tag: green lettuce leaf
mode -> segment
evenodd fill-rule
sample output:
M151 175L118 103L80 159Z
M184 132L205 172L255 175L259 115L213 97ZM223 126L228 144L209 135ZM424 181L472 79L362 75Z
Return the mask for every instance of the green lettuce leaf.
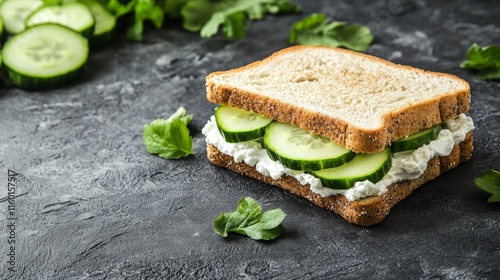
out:
M290 32L289 42L304 45L321 45L337 47L343 47L357 51L365 51L373 41L374 37L368 27L360 25L354 24L346 26L346 22L328 21L325 14L313 14L294 24Z
M500 172L492 169L490 170L489 170L484 174L480 177L475 179L475 183L477 187L478 187L484 191L491 194L487 202L490 203L496 202L500 202Z
M121 4L123 3L119 1L121 0L108 0L107 7L116 17L120 17L130 13L133 12L135 7L137 3L137 0L133 0L129 1L125 4Z
M180 107L172 116L167 119L156 119L149 124L144 126L143 135L143 139L147 152L151 154L155 154L163 158L170 159L177 159L192 154L192 137L190 136L190 132L187 126L192 119L192 115L186 115L186 111L184 107Z
M135 12L135 19L134 24L127 29L127 37L132 40L138 41L142 40L143 27L144 21L148 20L152 22L156 28L161 28L164 20L164 15L162 7L157 4L154 0L138 0L138 1L134 8Z
M239 201L237 211L232 212L222 213L214 220L214 228L217 233L223 237L227 237L230 232L236 233L247 236L255 240L269 240L274 239L282 233L284 227L280 224L287 215L280 209L270 210L262 214L262 208L258 202L249 197L244 197Z
M126 1L114 0L108 0L106 7L117 17L121 17L133 13L134 16L132 25L127 28L127 39L138 41L142 40L142 35L144 28L144 22L147 20L152 22L156 28L161 28L164 20L163 1L147 0L130 0Z
M192 2L192 0L164 0L163 6L163 10L166 16L167 16L171 18L179 18L182 16L181 11L183 6L190 2Z
M482 47L476 44L472 44L467 53L468 59L460 64L460 68L464 68L476 70L479 78L484 79L500 79L500 46L488 45L490 46Z
M290 13L296 13L300 11L300 7L286 0L174 0L102 0L108 9L117 17L128 15L134 16L131 24L127 29L127 37L132 40L141 41L144 28L144 21L151 21L156 28L161 28L166 17L173 19L181 18L184 29L193 32L199 32L201 37L206 38L214 36L221 30L227 39L238 38L244 38L247 18L251 20L260 20L267 14ZM44 0L47 1L58 1L56 0Z
M212 16L216 11L215 5L212 1L206 0L193 0L188 2L183 6L181 10L181 14L183 19L183 25L184 29L192 32L196 32L200 31L205 24L209 21Z
M187 30L195 32L200 31L201 37L208 38L216 35L221 27L224 35L228 39L244 37L247 17L251 20L261 20L266 14L289 13L301 11L299 7L285 0L223 0L219 1L201 0L193 0L184 5L181 12L184 20L183 26Z

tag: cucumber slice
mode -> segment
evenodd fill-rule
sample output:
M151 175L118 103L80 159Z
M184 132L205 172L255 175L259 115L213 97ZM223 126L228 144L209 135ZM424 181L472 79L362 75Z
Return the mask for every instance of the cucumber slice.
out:
M76 32L63 26L55 24L45 24L34 26L11 38L4 46L2 50L2 55L7 74L12 83L22 88L31 89L41 89L50 88L73 80L79 76L83 72L88 56L89 51L87 39Z
M341 166L312 172L312 175L320 179L324 187L335 189L348 189L354 186L355 182L368 180L375 183L381 180L387 173L391 167L391 156L390 149L386 148L385 150L375 154L358 154L349 162Z
M102 45L109 42L114 37L114 33L116 25L116 17L106 8L97 0L79 0L88 6L94 17L95 21L95 26L92 38L90 40L91 45L95 46Z
M226 141L230 143L234 143L257 139L263 137L266 127L272 120L256 113L233 107L221 105L214 112L217 125L221 134Z
M0 15L4 22L4 26L6 31L12 34L16 34L23 31L25 28L25 19L34 11L43 6L43 0L8 0L1 4L0 9Z
M77 2L71 2L63 5L57 5L45 6L35 11L30 15L27 18L25 22L26 27L29 27L46 23L56 23L67 27L76 31L88 38L93 36L95 20L90 10L85 4Z
M274 122L267 127L264 137L264 145L270 158L281 163L287 167L294 170L300 170L309 171L329 168L341 165L351 160L355 155L355 153L334 142L327 138L317 135L311 133L289 124Z
M429 143L437 138L442 128L441 124L436 126L426 129L422 131L405 137L392 142L391 146L391 150L393 153L417 149L422 146Z

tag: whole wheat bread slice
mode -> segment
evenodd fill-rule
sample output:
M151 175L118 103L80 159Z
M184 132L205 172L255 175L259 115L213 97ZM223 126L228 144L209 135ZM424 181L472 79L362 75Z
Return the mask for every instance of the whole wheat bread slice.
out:
M295 46L277 52L265 59L240 68L209 74L206 79L207 99L211 102L233 106L258 113L281 122L285 122L326 137L358 153L374 153L382 150L393 141L410 134L454 118L470 109L470 88L467 82L453 75L427 71L407 66L398 65L372 56L343 49L317 46Z
M362 226L371 226L381 222L389 213L392 207L409 195L413 191L425 183L454 168L460 164L470 159L472 155L473 145L472 141L473 135L470 131L461 143L455 145L451 153L447 156L435 157L429 161L426 171L417 179L401 181L388 186L386 193L381 196L376 196L368 197L355 201L348 201L344 195L338 195L326 197L322 197L318 194L311 191L308 185L302 185L293 177L284 175L277 180L259 173L255 168L248 165L243 162L235 162L232 156L227 155L219 151L215 146L208 144L207 149L208 159L217 166L228 168L240 174L251 177L271 185L277 186L294 194L304 198L323 208L333 211L341 216L350 223L356 224Z

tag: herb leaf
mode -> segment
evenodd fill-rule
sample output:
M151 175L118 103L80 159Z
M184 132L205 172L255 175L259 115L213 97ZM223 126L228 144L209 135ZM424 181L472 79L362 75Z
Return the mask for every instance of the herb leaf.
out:
M290 32L289 42L304 45L323 45L337 47L343 47L357 51L365 51L370 45L374 38L368 27L361 25L353 24L347 27L345 22L328 21L325 14L313 14L300 21L295 22Z
M105 2L107 8L117 17L124 16L130 14L133 16L133 20L132 25L127 28L127 37L132 40L141 40L144 27L144 21L149 20L158 28L162 26L166 17L174 19L179 17L183 22L183 28L188 31L199 32L201 37L208 38L218 33L221 27L224 35L227 39L238 38L244 38L247 18L251 20L261 20L266 14L289 13L296 13L300 11L300 7L286 0L221 0L217 1L209 0L101 0ZM43 0L46 1L60 1L58 0Z
M176 112L167 119L168 122L178 119L180 120L187 125L191 121L193 116L192 114L188 115L186 115L187 113L186 109L184 107L180 107Z
M183 25L184 29L192 32L196 32L200 31L204 24L209 21L212 16L215 12L215 5L211 1L207 0L193 0L188 2L181 8L180 13L183 19Z
M137 3L137 0L133 0L128 2L127 4L123 4L118 0L108 0L107 7L110 11L114 13L116 17L120 17L134 11L134 8Z
M140 41L142 37L144 21L149 20L154 24L156 28L161 28L164 20L164 13L163 8L161 5L161 1L149 0L130 0L124 4L118 0L107 0L107 8L114 13L116 17L120 17L132 13L134 14L134 20L132 25L127 28L127 38L131 40Z
M165 14L166 15L171 18L180 18L181 16L181 10L184 5L190 2L193 2L193 0L165 0L163 6L163 10Z
M201 37L206 38L213 37L218 31L221 26L224 35L227 39L238 38L243 38L245 34L246 21L247 17L252 20L261 20L266 14L289 13L301 11L299 7L285 0L223 0L216 2L205 0L194 0L187 3L183 6L181 11L184 21L183 25L185 29L196 32L200 31Z
M479 78L484 79L500 79L500 46L488 45L490 46L482 47L474 43L469 49L467 54L468 60L462 62L460 65L461 68L465 68L477 70L477 74Z
M192 115L186 115L186 111L184 107L180 107L169 119L156 119L148 125L144 125L143 139L147 152L151 154L156 154L162 158L171 159L177 159L192 154L192 137L187 126L192 119Z
M480 177L475 179L475 183L477 187L488 193L492 194L490 197L487 202L490 203L496 202L500 202L500 172L492 169L490 169L484 174Z
M255 240L270 240L276 238L282 233L283 227L281 223L286 216L286 214L280 209L269 210L262 214L262 208L258 202L249 197L244 197L239 201L237 211L222 213L214 220L214 227L216 232L223 237L227 237L229 232L232 232L245 235Z
M142 40L143 24L144 20L150 20L154 24L156 28L161 28L163 23L164 17L163 9L153 0L136 0L138 1L134 9L135 11L135 19L134 24L127 29L127 37L132 40L138 41Z

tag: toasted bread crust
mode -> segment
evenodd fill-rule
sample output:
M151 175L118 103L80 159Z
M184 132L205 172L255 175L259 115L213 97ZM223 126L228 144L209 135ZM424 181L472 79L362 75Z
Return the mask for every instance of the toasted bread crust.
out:
M405 136L433 126L454 118L470 109L470 88L468 83L453 75L442 73L426 71L408 66L400 65L369 55L338 48L332 48L316 46L295 46L276 52L267 58L236 69L211 73L206 79L207 98L210 102L232 106L255 112L281 122L289 123L298 127L329 138L341 145L358 153L375 153L381 151L393 141ZM242 72L259 66L269 60L273 60L285 53L307 48L327 48L334 52L342 52L354 56L361 56L372 61L398 69L455 80L463 85L463 90L456 92L450 92L438 98L432 98L417 104L412 104L386 115L382 116L383 124L380 128L370 130L347 123L343 120L286 103L281 100L222 84L218 83L213 79L222 74Z
M339 195L323 197L311 191L308 185L302 185L294 178L284 174L280 179L276 180L268 176L264 176L253 167L249 166L242 162L235 162L231 156L222 153L214 146L208 143L207 150L208 158L213 164L230 169L240 174L251 177L271 185L277 186L296 195L307 199L317 205L338 214L350 223L366 227L374 225L381 222L389 213L392 207L426 182L439 176L439 175L452 169L471 158L473 147L473 134L469 131L464 141L454 147L450 155L433 158L428 164L426 171L418 179L401 181L388 186L387 192L381 196L368 197L357 201L348 201L345 196Z

